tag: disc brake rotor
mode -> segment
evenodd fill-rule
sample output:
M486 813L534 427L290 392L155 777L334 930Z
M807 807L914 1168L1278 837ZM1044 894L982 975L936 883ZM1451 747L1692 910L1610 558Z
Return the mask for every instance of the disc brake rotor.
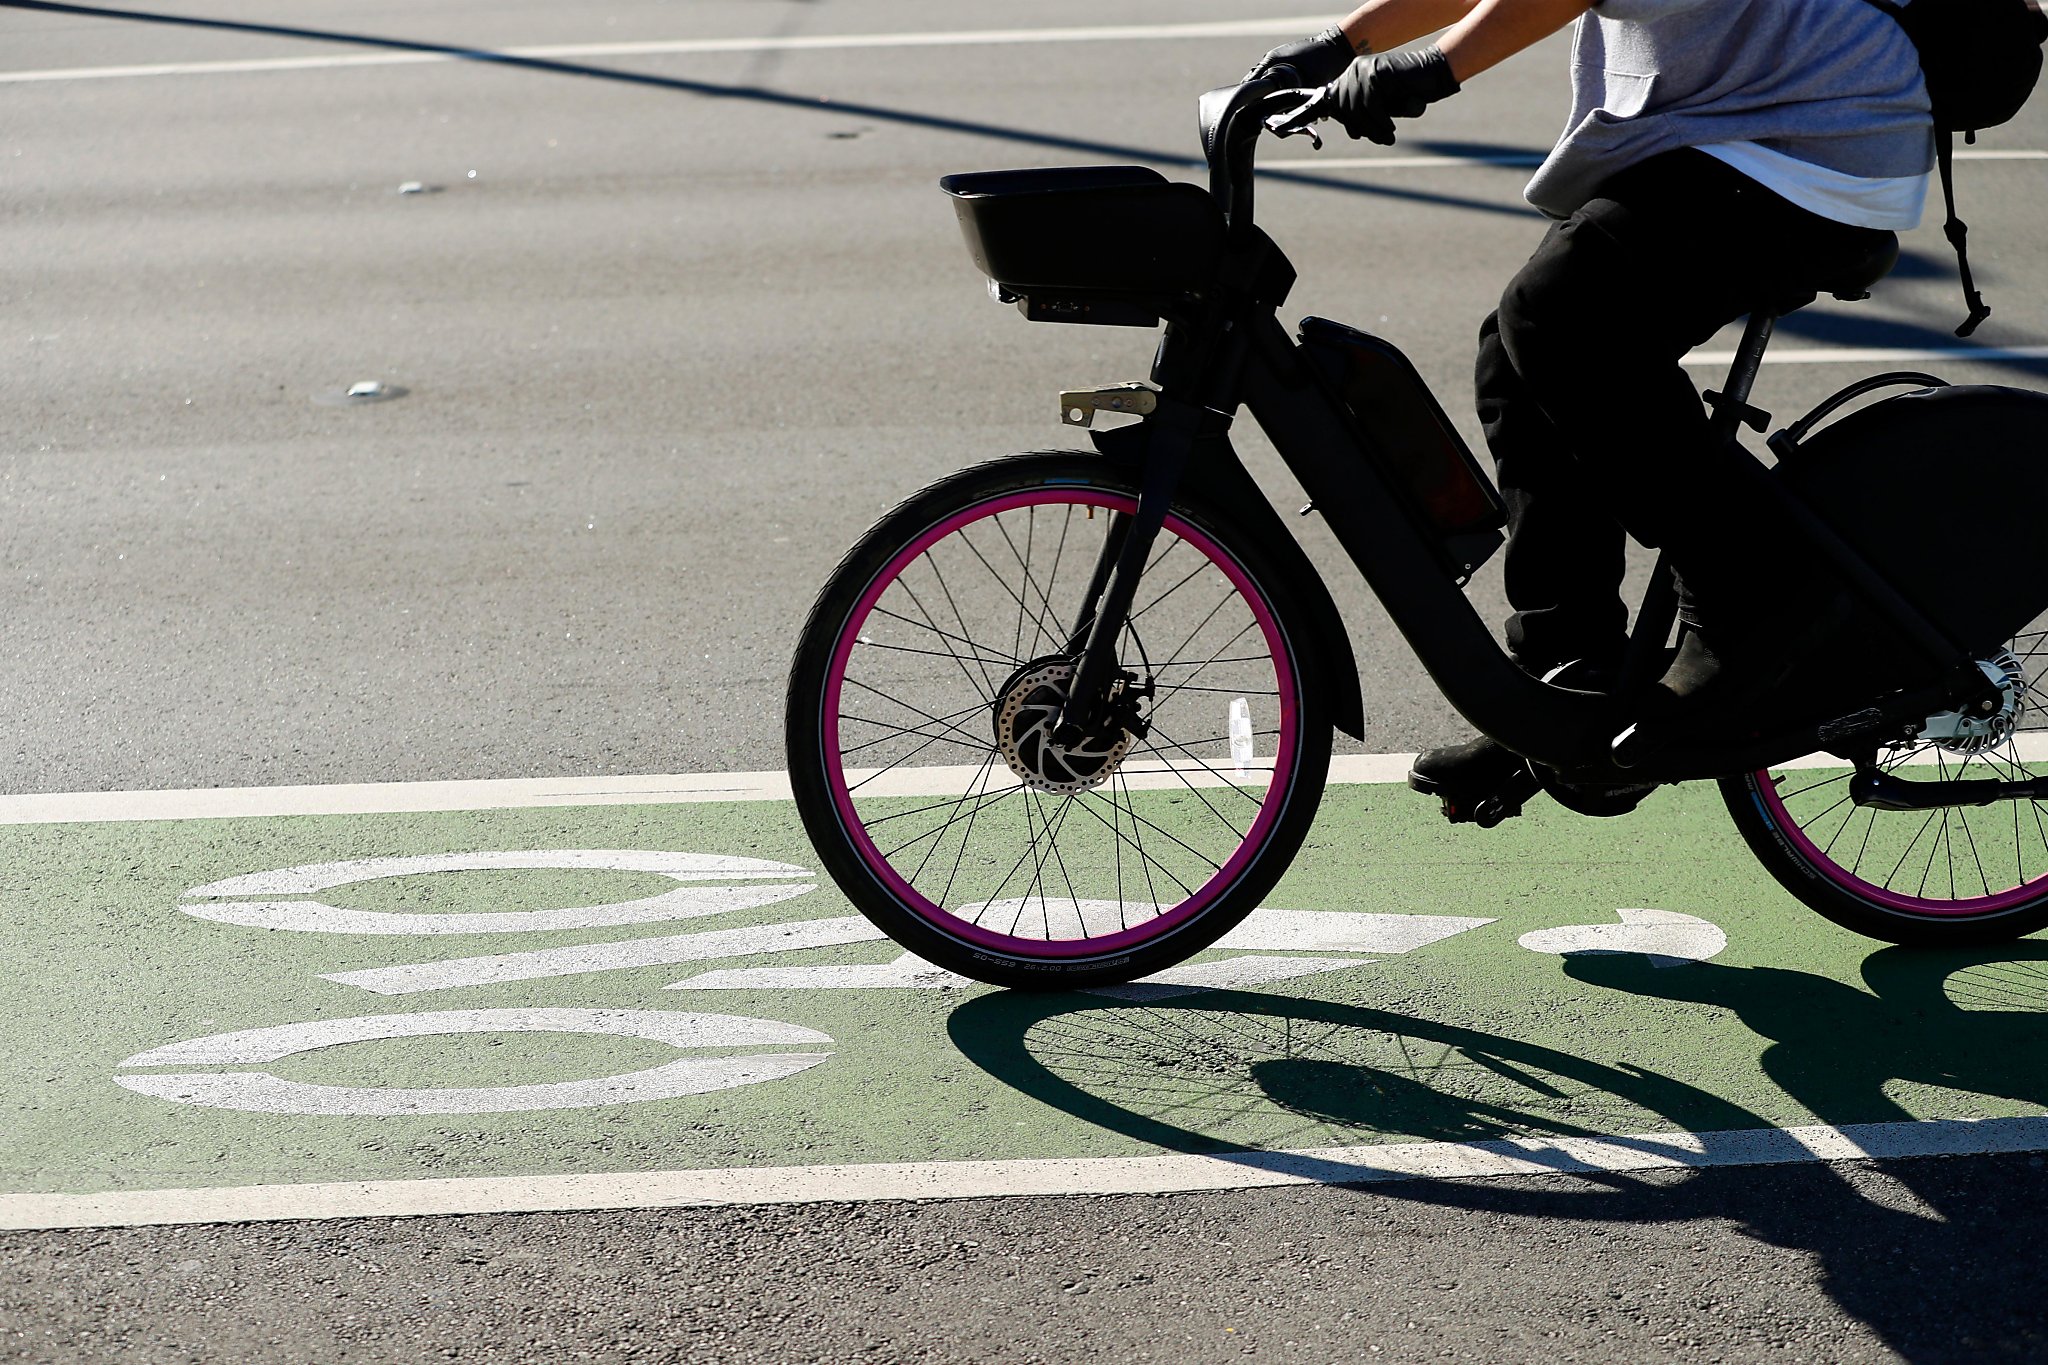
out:
M2025 664L2010 652L2003 652L1989 660L1980 661L1977 666L1996 690L2000 700L1987 712L1945 712L1929 717L1919 737L1942 749L1965 757L1985 752L2004 743L2014 734L2027 703L2030 686Z
M1123 723L1125 718L1115 713L1105 725L1069 747L1052 741L1076 669L1069 660L1043 660L1027 665L1006 684L993 709L995 742L1008 767L1027 787L1048 793L1073 795L1100 787L1116 773L1137 739Z

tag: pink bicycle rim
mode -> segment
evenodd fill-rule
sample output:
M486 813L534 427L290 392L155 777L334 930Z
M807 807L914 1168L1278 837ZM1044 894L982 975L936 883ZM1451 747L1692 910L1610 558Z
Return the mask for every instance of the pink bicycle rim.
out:
M1296 756L1294 675L1280 624L1241 566L1208 536L1176 516L1168 515L1163 529L1190 543L1224 573L1251 610L1273 660L1280 701L1280 734L1270 786L1261 811L1232 855L1189 899L1139 926L1105 937L1067 940L1029 939L998 933L965 921L921 894L884 857L857 814L837 753L824 755L828 782L840 821L871 873L906 907L935 929L974 946L1026 958L1082 959L1125 952L1167 936L1199 916L1236 882L1265 843L1287 802ZM841 691L853 647L874 605L907 567L933 545L963 527L1000 513L1028 506L1075 504L1125 512L1136 510L1134 497L1080 485L1049 485L990 498L940 521L892 558L869 584L844 625L827 674L821 736L837 746Z
M1810 839L1785 806L1767 769L1752 774L1757 798L1766 815L1802 855L1807 863L1833 884L1863 900L1914 914L1956 918L1994 914L2017 908L2048 890L2041 876L2005 891L1966 900L1938 900L1908 895L1865 881L1844 869Z

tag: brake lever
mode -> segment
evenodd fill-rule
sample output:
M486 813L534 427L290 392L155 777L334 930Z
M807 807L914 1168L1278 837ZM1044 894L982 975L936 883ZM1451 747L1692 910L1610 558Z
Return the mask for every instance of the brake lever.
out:
M1304 97L1301 102L1281 112L1265 117L1265 127L1278 139L1304 134L1311 139L1313 150L1322 151L1323 141L1315 124L1327 115L1324 108L1328 91L1324 89L1276 92L1276 97Z

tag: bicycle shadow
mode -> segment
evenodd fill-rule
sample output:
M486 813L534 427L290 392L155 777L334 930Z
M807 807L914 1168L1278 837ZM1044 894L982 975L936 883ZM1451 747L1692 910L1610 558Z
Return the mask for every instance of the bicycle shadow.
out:
M962 1053L1005 1084L1089 1123L1169 1151L1202 1154L1461 1212L1603 1225L1729 1222L1760 1242L1813 1256L1829 1298L1910 1360L2040 1358L2048 1350L2047 1275L2032 1242L2030 1201L2018 1213L1966 1164L1926 1160L1869 1163L1892 1193L1879 1202L1842 1171L1824 1165L1701 1169L1638 1175L1590 1172L1558 1157L1576 1181L1386 1181L1367 1154L1281 1155L1285 1149L1364 1145L1391 1140L1470 1142L1657 1132L1695 1133L1776 1127L1741 1104L1681 1078L1602 1062L1510 1037L1359 1006L1224 992L1142 1005L1082 996L985 995L955 1010L948 1027ZM1971 952L1877 951L1863 965L1865 990L1801 971L1702 964L1659 970L1637 955L1566 958L1561 971L1588 986L1658 999L1720 1006L1762 1043L1763 1070L1784 1093L1829 1125L1887 1122L1911 1116L1894 1091L1920 1084L2031 1105L2048 1103L2048 943L2030 942ZM1677 1149L1652 1137L1632 1142L1649 1156Z

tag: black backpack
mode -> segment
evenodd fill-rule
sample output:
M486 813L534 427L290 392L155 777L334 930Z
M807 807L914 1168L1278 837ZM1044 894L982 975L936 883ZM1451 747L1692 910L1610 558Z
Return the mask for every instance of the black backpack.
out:
M1932 106L1947 219L1943 229L1956 252L1970 316L1955 335L1968 338L1991 312L1975 287L1967 257L1967 226L1957 217L1953 177L1954 136L1959 131L1972 143L1978 130L2004 124L2018 113L2042 74L2044 42L2048 42L2048 17L2024 0L1866 0L1900 22L1918 50Z

